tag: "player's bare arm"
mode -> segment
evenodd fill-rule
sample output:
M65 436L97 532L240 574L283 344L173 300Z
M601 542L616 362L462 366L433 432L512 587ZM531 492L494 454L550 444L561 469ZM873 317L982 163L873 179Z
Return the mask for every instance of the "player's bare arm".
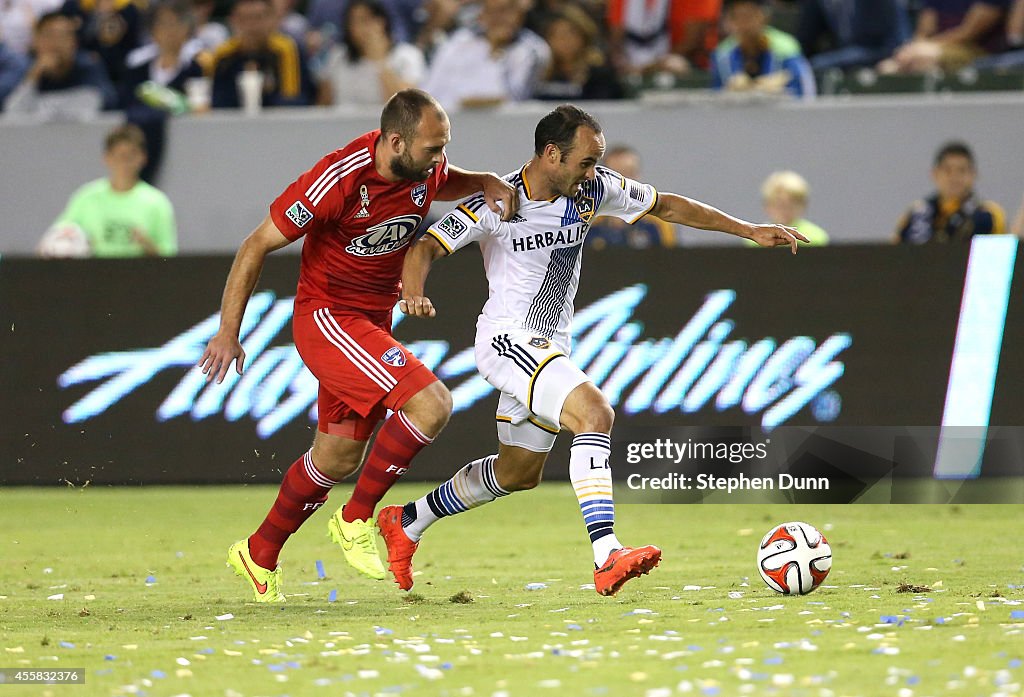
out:
M402 282L402 298L399 303L400 310L408 315L418 317L436 317L436 311L429 298L424 295L426 279L434 260L448 253L432 235L425 234L409 250L404 260Z
M290 242L280 231L268 215L259 226L245 239L237 252L227 279L221 305L221 322L217 333L211 338L198 364L209 381L215 379L221 384L233 360L238 374L242 375L245 353L239 341L240 328L246 306L261 273L266 255L285 246Z
M749 239L764 247L789 245L793 254L797 253L798 243L810 241L794 228L776 224L755 224L731 216L707 204L676 194L659 192L657 202L649 213L668 222L705 230L716 230Z
M438 191L436 199L447 201L459 200L478 192L483 192L488 207L505 221L510 220L519 208L518 192L516 188L494 173L490 172L471 172L449 164L448 178L444 186Z

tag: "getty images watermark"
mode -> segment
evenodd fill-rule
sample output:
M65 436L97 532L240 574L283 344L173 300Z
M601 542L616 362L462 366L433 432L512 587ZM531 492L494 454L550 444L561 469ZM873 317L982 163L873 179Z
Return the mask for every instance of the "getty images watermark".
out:
M654 490L699 491L705 492L722 491L730 494L736 491L830 490L829 477L800 477L784 472L761 476L754 476L743 471L721 474L720 466L732 467L743 465L757 466L767 464L771 438L753 442L698 440L690 438L680 442L669 438L658 438L652 441L627 442L625 460L630 465L641 465L646 463L664 466L667 462L675 466L697 464L706 467L710 464L713 471L665 471L659 467L657 474L646 474L636 471L629 472L625 477L626 486L633 491Z

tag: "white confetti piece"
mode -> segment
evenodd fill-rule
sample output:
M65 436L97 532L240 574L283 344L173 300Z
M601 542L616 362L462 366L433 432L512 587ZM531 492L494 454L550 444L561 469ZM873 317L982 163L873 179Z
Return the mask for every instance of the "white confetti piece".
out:
M772 681L773 685L780 686L791 686L794 682L794 676L791 674L774 674L772 677Z
M361 679L374 679L379 677L380 674L378 670L364 669L357 672L357 676Z
M47 597L47 600L63 600L64 598L64 593L60 593L58 594L51 595Z
M561 681L557 679L544 679L546 680L541 680L538 684L539 687L546 688L557 688L561 687Z
M434 680L441 679L444 675L442 670L421 665L422 664L416 664L415 668L422 677L429 680Z
M215 619L219 621L225 621L234 619L234 615L231 613L227 613L225 614L216 616Z

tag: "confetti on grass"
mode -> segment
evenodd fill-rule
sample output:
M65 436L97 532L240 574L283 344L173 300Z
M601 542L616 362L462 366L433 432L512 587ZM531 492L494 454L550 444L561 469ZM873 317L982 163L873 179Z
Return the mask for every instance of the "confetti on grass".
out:
M323 561L318 559L315 563L317 574L318 579L323 580L327 577L326 576Z

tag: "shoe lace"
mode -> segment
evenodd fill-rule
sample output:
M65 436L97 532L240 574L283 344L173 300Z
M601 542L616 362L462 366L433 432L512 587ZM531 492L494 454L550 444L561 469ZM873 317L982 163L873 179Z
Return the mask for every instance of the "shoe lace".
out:
M354 541L360 548L364 552L370 554L376 554L377 550L373 535L374 531L373 527L368 525L359 532Z

